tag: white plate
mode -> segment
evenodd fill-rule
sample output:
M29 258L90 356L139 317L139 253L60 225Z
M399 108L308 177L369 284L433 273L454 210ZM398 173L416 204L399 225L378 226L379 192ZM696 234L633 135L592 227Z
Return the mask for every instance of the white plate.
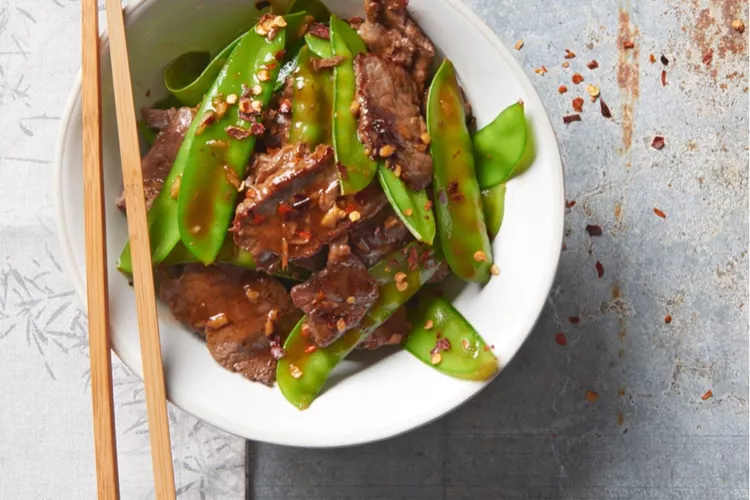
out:
M535 325L552 284L560 255L563 231L564 196L562 167L555 135L541 101L523 71L489 28L459 0L410 0L410 11L443 53L453 61L482 127L517 99L523 99L534 129L538 152L535 163L526 174L508 184L505 224L494 246L494 256L503 273L482 290L476 286L465 287L454 304L494 347L503 367L514 356ZM308 411L300 412L290 405L277 390L249 382L215 364L203 342L180 326L162 303L159 307L162 345L168 396L175 405L216 426L251 440L307 447L331 447L358 444L388 438L428 423L461 405L488 384L453 380L420 363L405 351L370 363L347 361L335 374L325 390ZM148 105L166 93L161 83L162 69L168 61L190 49L212 49L249 24L253 2L245 0L143 0L127 9L129 42L136 106ZM122 360L137 373L142 374L133 290L115 268L115 261L127 239L126 221L113 203L122 187L116 131L109 56L106 47L102 63L103 85L103 135L113 348ZM85 302L80 77L70 96L57 145L55 190L63 259L81 298ZM361 0L326 0L334 12L344 16L361 15Z

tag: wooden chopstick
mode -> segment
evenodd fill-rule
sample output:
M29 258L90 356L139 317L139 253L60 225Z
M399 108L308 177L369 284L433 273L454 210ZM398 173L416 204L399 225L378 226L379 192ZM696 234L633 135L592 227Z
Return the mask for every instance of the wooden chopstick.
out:
M160 499L174 499L176 495L167 412L165 387L158 322L156 308L146 204L144 194L139 145L123 14L121 0L105 0L110 40L114 89L123 178L125 189L128 224L142 358L156 497Z
M93 415L98 499L117 500L119 495L109 331L108 282L102 172L101 124L100 55L98 24L97 0L82 0L82 97L83 149L86 252L87 296Z

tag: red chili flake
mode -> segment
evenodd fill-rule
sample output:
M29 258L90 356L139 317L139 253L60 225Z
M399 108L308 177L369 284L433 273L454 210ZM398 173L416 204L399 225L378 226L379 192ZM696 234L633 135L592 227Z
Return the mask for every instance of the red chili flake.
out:
M409 251L407 258L408 266L410 271L415 272L419 267L419 256L416 247L412 246Z
M284 49L282 49L275 54L274 58L278 61L282 61L285 57L287 53L288 52Z
M595 403L598 401L599 397L598 393L594 391L588 390L590 391L587 391L585 396L587 400L591 403Z
M304 242L303 244L309 243L312 238L312 235L310 231L304 230L298 230L295 234L296 240L299 242L305 241Z
M315 352L318 348L316 345L312 344L306 348L304 352L308 354Z
M431 200L429 200L425 203L424 207L425 211L430 211L433 205L433 204Z
M357 29L364 23L364 19L360 17L356 16L347 19L346 22L356 29Z
M649 60L652 64L656 62L656 58L652 52L649 56Z
M601 227L597 225L587 225L585 230L586 230L590 237L598 237L602 236L603 232Z
M597 261L595 265L597 272L598 278L602 278L604 274L604 269L602 264L600 263L602 262Z
M444 338L439 338L436 342L435 346L430 352L431 355L433 355L441 352L451 350L451 344L448 339L443 337ZM440 334L440 332L437 333Z
M618 413L617 414L617 422L618 426L622 426L624 423L624 417L622 413L620 412Z
M576 204L577 202L575 200L571 200L571 201L566 202L566 208L573 208Z
M340 163L336 163L336 167L342 179L348 179L348 172L347 167Z
M286 203L284 202L279 204L277 210L279 215L284 216L285 216L293 212L293 209Z
M565 49L565 59L571 59L576 57L575 53L574 53L568 49Z
M671 315L667 314L664 319L665 324L671 324L672 320L672 319Z
M576 73L572 75L572 82L575 84L579 84L583 82L584 81L584 77L579 73Z
M568 321L572 324L576 325L580 323L581 320L579 316L572 316L568 318Z
M228 126L225 130L228 135L234 139L239 140L243 140L252 135L250 130L246 130L235 126Z
M558 345L562 346L566 346L567 344L567 339L564 333L563 332L559 332L555 334L555 340Z
M668 85L667 78L667 72L664 70L662 70L661 75L661 83L663 87L667 85Z
M292 113L292 102L289 98L285 98L280 101L279 108L279 112L282 114L288 114Z
M568 90L567 86L563 85L562 85L558 88L558 92L561 94L563 94L567 92Z
M597 61L595 60L591 60L587 65L587 67L591 70L593 70L599 67L599 65Z
M666 215L663 211L657 208L653 208L654 214L663 219L666 219L667 216Z
M713 397L713 393L712 390L708 390L701 398L704 402L705 401Z
M330 28L320 23L316 22L311 25L308 32L313 36L326 40L330 40Z
M261 123L252 123L250 129L250 133L254 136L260 136L264 134L266 130L264 125Z
M702 60L705 65L710 65L713 60L713 57L714 53L713 48L708 49L704 54Z
M603 99L600 98L600 107L602 116L608 119L612 118L612 115L610 109Z
M563 117L563 121L565 125L575 122L580 122L581 118L580 114L571 114L573 115L568 115Z
M575 111L579 113L583 111L582 107L583 107L584 102L583 98L579 97L576 97L572 102L572 106Z
M660 58L661 63L665 66L668 66L670 61L669 61L667 57L663 55L661 55Z
M633 49L635 46L634 42L629 40L623 42L623 48L626 49Z
M663 149L665 146L665 138L661 136L655 136L652 142L652 148L659 150Z
M262 215L258 214L254 214L252 219L251 222L252 225L259 225L264 223L266 219L266 217Z
M457 180L454 180L449 183L447 190L448 195L450 200L454 203L458 203L463 202L464 198L463 194L459 192L459 184Z

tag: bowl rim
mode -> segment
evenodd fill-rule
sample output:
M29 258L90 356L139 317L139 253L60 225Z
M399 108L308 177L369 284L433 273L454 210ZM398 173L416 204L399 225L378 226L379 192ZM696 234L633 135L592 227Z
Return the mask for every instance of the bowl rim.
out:
M545 306L546 300L539 305L533 323L516 350L501 367L496 377L484 383L474 391L468 392L465 398L450 405L430 419L408 425L396 433L384 431L358 439L332 443L318 441L301 443L297 440L284 437L272 438L260 435L250 436L245 429L239 428L232 421L204 406L179 391L170 391L167 383L167 397L169 402L195 417L234 435L247 439L285 446L312 448L336 448L368 444L396 437L428 425L462 406L481 392L513 361L538 324ZM53 205L55 209L57 234L62 254L63 265L83 306L87 309L87 294L84 278L77 265L66 219L62 190L64 167L65 145L71 130L71 119L81 98L83 72L79 69L64 108L55 146L53 172ZM452 7L469 22L506 61L514 77L525 92L527 99L544 111L543 119L534 121L540 135L554 137L555 147L549 146L552 156L551 161L557 165L560 178L559 186L561 199L565 200L565 176L558 138L541 98L520 64L492 29L462 0L440 0ZM558 251L554 253L554 263L544 285L545 298L549 296L559 269L562 250L565 210L560 206L558 219L553 230L557 235ZM123 9L127 29L135 13L146 5L162 0L134 0ZM142 366L129 356L123 356L113 342L110 348L123 363L143 380ZM100 36L100 51L105 52L109 47L108 29L103 29Z

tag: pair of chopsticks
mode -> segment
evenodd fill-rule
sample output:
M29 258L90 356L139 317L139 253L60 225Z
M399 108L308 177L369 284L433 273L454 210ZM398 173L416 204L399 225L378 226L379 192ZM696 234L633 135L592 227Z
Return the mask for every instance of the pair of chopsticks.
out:
M97 0L82 0L83 146L87 285L92 391L98 498L117 500L119 495L109 331L108 280L102 168L100 58ZM175 499L175 490L163 368L156 309L150 245L134 104L121 0L106 0L106 6L122 167L124 180L136 299L156 495L157 499Z

